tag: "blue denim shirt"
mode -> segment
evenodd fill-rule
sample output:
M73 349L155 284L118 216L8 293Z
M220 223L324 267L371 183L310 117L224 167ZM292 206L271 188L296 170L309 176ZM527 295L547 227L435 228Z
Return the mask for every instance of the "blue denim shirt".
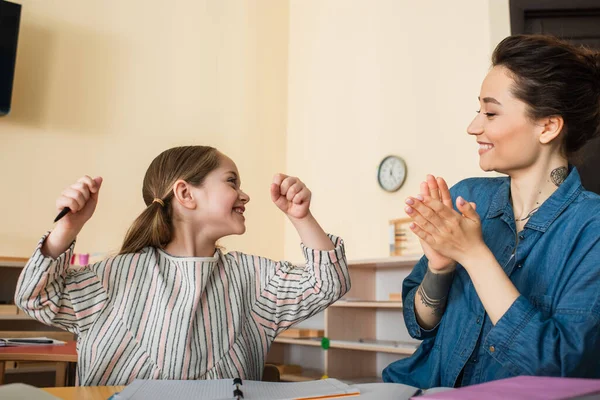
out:
M424 341L412 356L390 364L383 372L383 381L403 383L421 388L442 386L454 387L463 368L462 386L520 375L562 376L600 378L600 196L583 189L577 169L571 167L569 175L563 183L529 220L520 234L516 248L516 228L510 198L510 178L473 178L462 181L451 189L453 200L459 195L468 200L476 202L481 221L484 240L520 294L513 304L494 326L489 319L466 270L459 264L449 294L447 308L438 326L430 330L424 330L417 324L414 308L415 293L426 272L428 260L423 257L403 283L404 317L410 336Z

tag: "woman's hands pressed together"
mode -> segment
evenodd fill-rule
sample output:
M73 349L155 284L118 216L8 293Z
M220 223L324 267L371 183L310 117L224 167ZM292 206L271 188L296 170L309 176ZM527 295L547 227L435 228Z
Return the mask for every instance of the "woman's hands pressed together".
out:
M429 174L426 182L422 182L419 195L407 198L405 212L413 221L410 225L411 230L420 238L425 253L430 262L429 266L432 270L443 271L454 269L453 261L460 262L465 268L469 258L487 247L483 241L480 218L476 211L476 204L468 202L459 196L456 201L458 212L453 209L451 196L446 183L443 178L436 178Z

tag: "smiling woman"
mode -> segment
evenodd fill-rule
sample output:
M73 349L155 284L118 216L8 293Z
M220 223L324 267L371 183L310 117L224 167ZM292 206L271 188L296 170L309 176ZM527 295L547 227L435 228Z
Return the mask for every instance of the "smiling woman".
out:
M505 173L507 177L466 179L449 190L444 180L430 176L421 186L421 193L406 200L406 212L413 221L411 228L420 239L425 255L403 283L404 318L410 335L424 341L412 357L393 363L384 370L384 379L423 388L438 386L464 386L517 375L539 375L600 378L600 196L583 189L577 170L569 161L572 155L600 132L600 55L548 36L519 35L505 38L494 51L491 69L483 82L479 96L480 109L466 131L479 143L480 166L483 170Z

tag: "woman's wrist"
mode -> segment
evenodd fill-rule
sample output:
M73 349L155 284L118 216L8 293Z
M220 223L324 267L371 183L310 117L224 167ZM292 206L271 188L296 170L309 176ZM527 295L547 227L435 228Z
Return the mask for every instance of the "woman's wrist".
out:
M454 270L446 273L438 273L429 269L428 269L421 283L418 288L417 293L419 294L421 303L427 308L430 309L432 314L437 318L441 318L446 308L448 294L454 278ZM431 319L428 321L423 320L428 325L435 325Z
M445 274L454 272L456 268L457 264L455 261L442 265L438 266L437 265L433 265L431 261L430 260L428 264L428 268L432 273L437 274Z
M458 261L469 273L475 268L482 268L480 266L491 265L491 261L495 262L496 260L493 254L487 246L483 242L482 244L474 247L468 252L465 252L464 256Z

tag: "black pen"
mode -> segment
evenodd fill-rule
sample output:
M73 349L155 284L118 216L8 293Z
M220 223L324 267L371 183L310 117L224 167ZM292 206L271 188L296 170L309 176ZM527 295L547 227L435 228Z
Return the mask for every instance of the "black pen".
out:
M57 216L54 220L54 224L67 214L71 211L69 207L65 207Z
M53 340L49 339L1 339L8 343L14 342L15 343L23 343L42 344L53 344L54 342Z

